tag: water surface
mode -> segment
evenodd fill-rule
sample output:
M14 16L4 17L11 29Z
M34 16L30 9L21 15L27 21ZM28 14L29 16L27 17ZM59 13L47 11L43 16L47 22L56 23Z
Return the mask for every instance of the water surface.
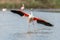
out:
M59 23L60 25L60 20L59 16L60 18L60 13L48 12L44 12L33 10L32 12L34 16L38 17L47 21L53 24L54 26L53 27L49 27L41 24L36 24L38 23L34 22L34 27L31 22L30 27L31 32L30 33L26 33L28 32L28 27L27 18L23 17L21 17L17 14L13 14L12 12L8 11L2 12L4 11L0 11L0 40L60 40L59 36L60 32L59 33L60 27ZM30 13L32 11L28 10L23 10L27 13Z

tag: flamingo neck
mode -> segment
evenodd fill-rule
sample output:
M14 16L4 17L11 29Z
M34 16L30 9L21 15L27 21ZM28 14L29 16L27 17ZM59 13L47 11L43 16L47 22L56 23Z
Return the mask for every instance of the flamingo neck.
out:
M29 16L29 18L33 18L34 17L32 13L32 11Z

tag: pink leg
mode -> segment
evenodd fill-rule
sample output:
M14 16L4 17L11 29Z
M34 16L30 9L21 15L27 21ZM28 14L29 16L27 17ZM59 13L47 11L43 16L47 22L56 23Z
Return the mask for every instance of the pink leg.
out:
M28 32L30 32L30 23L28 23Z
M31 24L33 24L34 32L35 30L34 22Z

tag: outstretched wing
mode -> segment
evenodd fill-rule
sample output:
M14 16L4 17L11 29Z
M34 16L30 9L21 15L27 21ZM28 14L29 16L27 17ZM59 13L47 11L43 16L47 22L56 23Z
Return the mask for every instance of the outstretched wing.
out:
M53 25L50 23L46 21L39 18L34 17L33 20L36 20L37 22L38 23L48 26L52 27Z
M48 26L52 27L53 25L50 23L44 20L34 17L33 20L36 20L37 22L38 23ZM24 16L28 17L30 15L28 14L27 14L24 12L20 10L11 10L11 12L15 13L21 16Z
M24 16L28 17L30 15L20 10L12 10L10 11L21 16Z

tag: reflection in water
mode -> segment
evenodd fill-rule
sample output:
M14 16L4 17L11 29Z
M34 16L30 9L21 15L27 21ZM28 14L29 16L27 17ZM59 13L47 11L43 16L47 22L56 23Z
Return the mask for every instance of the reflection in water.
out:
M43 30L43 31L37 32L32 32L20 33L16 33L12 34L13 40L38 40L36 39L40 40L41 39L42 40L44 38L46 40L46 37L48 39L50 34L54 33L50 30L45 30L47 31Z

